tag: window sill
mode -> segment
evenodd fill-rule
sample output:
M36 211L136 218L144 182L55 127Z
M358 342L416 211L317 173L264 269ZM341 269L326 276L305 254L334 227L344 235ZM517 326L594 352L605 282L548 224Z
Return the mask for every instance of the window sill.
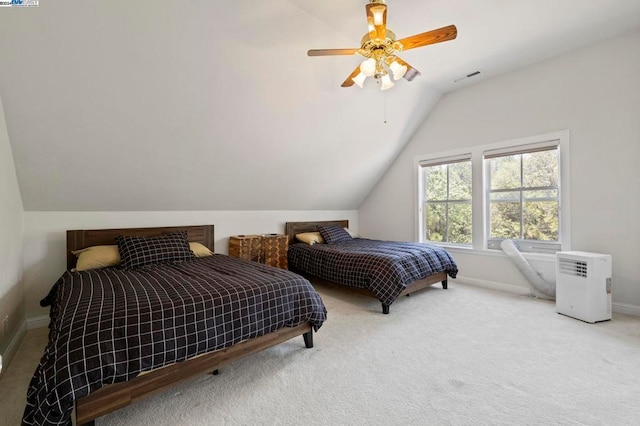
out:
M434 244L452 253L458 253L468 255L480 256L499 257L505 258L508 257L503 251L491 249L476 249L469 247L441 244ZM548 262L555 262L556 258L556 254L539 253L525 252L521 254L528 260Z

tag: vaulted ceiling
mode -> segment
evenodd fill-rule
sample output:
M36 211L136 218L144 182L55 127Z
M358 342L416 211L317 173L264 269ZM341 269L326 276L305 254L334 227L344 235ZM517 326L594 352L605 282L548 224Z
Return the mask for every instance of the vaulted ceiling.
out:
M457 40L404 52L401 56L423 73L413 81L399 81L394 88L382 93L370 79L363 89L339 86L360 61L357 56L306 57L307 49L357 47L366 29L365 0L110 1L44 0L35 8L0 8L0 90L25 210L63 211L356 209L444 93L640 27L640 2L636 0L388 0L387 24L400 38L455 23L459 31ZM459 78L479 69L481 75L455 83Z

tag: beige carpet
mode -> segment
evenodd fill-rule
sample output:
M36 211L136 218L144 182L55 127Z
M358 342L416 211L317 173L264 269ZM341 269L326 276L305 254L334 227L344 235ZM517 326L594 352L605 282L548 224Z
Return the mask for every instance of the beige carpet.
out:
M379 302L327 287L318 288L329 310L329 319L315 336L315 348L306 350L301 337L234 363L222 370L219 376L206 375L170 391L98 419L97 425L373 425L551 425L637 425L640 420L640 318L616 314L612 321L592 325L556 314L554 302L481 289L451 281L449 290L434 287L393 303L390 315L381 315ZM45 345L41 331L30 331L16 359L0 382L0 425L18 424L25 398L5 399L7 388L23 396L33 363L23 352Z

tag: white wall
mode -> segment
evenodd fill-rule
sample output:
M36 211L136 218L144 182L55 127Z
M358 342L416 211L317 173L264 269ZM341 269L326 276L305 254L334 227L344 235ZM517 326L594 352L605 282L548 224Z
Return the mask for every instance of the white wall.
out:
M4 359L3 363L7 364L11 355L10 345L24 319L24 298L22 280L22 256L23 218L23 207L17 180L12 151L7 131L2 101L0 98L0 354ZM9 319L6 328L3 322L8 315Z
M361 233L385 239L414 240L416 219L414 212L414 169L413 160L415 156L536 135L566 129L571 131L571 199L572 249L613 254L614 263L613 280L614 285L613 298L615 311L640 314L640 279L637 271L640 237L640 222L635 218L640 210L640 174L637 169L640 155L640 32L637 31L521 70L515 71L444 96L360 208L359 223ZM481 284L514 289L525 292L528 285L506 258L477 252L470 254L455 250L454 255L460 267L460 277ZM553 275L548 264L542 261L535 266L544 268L544 273Z
M26 317L32 321L48 314L49 310L39 306L39 302L48 292L59 276L66 270L66 231L73 229L90 229L190 225L215 224L215 252L227 254L228 250L228 236L246 234L284 233L285 222L294 221L349 219L350 228L358 229L357 211L207 211L125 212L24 212L25 227L24 250L24 276L26 307Z
M364 90L339 87L357 61L346 58L310 59L304 52L324 41L348 45L360 39L359 29L353 39L336 30L337 13L327 23L294 0L252 1L121 1L43 0L38 8L2 9L0 16L0 79L24 206L27 211L310 210L355 210L427 114L440 93L426 87L425 79L416 79L407 90L380 92L371 78ZM360 24L364 32L363 6L358 4ZM366 161L353 161L367 151ZM386 104L388 121L383 121Z

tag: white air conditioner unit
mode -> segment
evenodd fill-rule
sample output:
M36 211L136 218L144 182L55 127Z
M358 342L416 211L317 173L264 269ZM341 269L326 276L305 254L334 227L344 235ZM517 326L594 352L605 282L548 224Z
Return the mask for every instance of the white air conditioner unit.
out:
M612 319L611 281L612 267L612 255L572 251L556 253L556 312L591 323Z

